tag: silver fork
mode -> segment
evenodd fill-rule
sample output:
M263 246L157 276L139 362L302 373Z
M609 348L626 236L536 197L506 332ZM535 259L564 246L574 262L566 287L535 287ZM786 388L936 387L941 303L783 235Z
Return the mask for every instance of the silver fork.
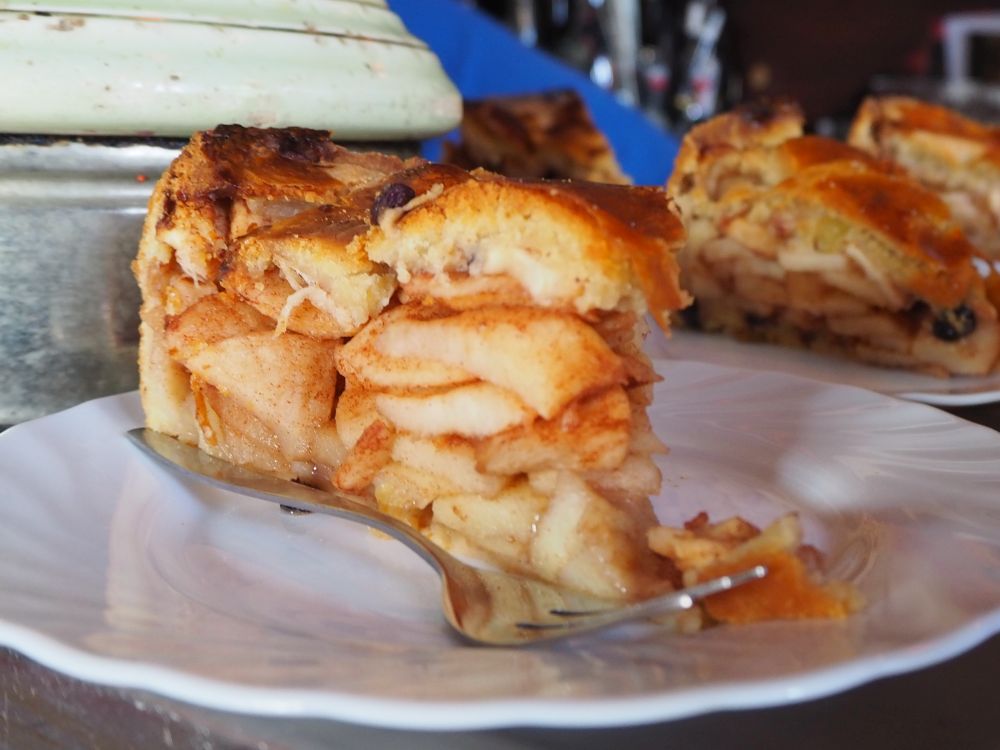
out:
M294 512L320 512L360 523L387 533L415 551L439 573L442 581L442 608L447 622L464 637L478 644L510 646L556 639L607 628L621 623L690 609L702 598L766 576L766 567L759 566L625 606L527 578L471 566L457 559L405 523L377 511L361 499L344 494L318 490L299 483L276 478L213 457L194 447L150 429L138 428L127 432L127 437L147 455L171 472L237 493L267 500Z

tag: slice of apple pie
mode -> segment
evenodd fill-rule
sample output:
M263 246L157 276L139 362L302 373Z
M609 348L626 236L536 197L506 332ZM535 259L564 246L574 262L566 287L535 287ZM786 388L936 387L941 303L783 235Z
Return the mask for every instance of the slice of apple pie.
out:
M802 135L802 114L793 105L782 104L727 113L693 129L685 138L668 189L683 211L689 242L679 256L684 283L697 300L687 314L688 323L746 338L813 347L881 365L905 367L939 375L988 373L998 366L1000 342L996 308L973 261L975 251L941 199L891 165L867 153L831 139Z
M556 90L541 93L494 97L464 101L459 143L444 142L444 160L467 169L481 167L506 176L519 178L572 179L617 184L630 184L631 180L623 172L607 138L596 126L583 99L573 90Z
M850 143L873 154L891 160L905 169L909 174L937 192L947 204L973 244L988 256L1000 261L1000 128L978 123L947 108L906 97L890 96L866 99L857 114L849 134Z
M142 291L141 395L148 425L199 446L208 453L280 476L354 493L450 547L487 558L500 566L611 599L636 599L680 584L683 574L666 547L646 537L659 527L649 499L661 486L654 455L665 451L645 415L657 376L641 347L647 310L662 323L689 300L678 286L674 252L685 236L664 189L515 181L484 172L344 150L317 131L245 129L232 126L197 134L157 185L134 268Z

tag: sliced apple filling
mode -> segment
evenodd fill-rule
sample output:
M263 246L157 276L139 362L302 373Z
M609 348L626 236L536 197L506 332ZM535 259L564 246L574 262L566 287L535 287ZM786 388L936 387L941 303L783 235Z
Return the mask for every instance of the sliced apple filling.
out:
M862 602L857 590L840 582L824 582L820 573L821 558L815 548L803 544L801 524L793 513L776 520L763 530L736 516L713 524L706 513L700 513L681 528L657 527L649 532L649 545L659 553L674 560L681 570L685 585L744 570L754 565L766 565L769 574L763 579L749 583L750 592L735 590L711 597L697 614L717 622L746 623L778 617L786 619L816 618L840 618L861 607Z

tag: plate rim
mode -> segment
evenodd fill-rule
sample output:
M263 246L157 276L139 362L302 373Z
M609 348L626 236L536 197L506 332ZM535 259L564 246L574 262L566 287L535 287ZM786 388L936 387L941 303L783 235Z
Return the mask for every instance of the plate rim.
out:
M600 729L661 723L722 711L763 709L822 699L883 678L904 674L944 662L978 646L1000 632L1000 609L975 619L942 637L923 641L889 652L788 676L732 682L724 686L711 686L639 697L547 699L496 699L468 702L359 696L343 692L249 686L203 677L144 661L130 662L87 653L32 630L0 619L0 644L56 672L91 684L117 689L143 691L194 706L243 715L290 719L325 719L387 729L430 731L488 730L521 727L560 729Z

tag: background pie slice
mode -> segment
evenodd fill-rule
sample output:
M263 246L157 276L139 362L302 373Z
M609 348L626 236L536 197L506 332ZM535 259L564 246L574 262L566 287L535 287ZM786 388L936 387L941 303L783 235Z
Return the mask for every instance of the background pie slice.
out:
M573 90L559 90L541 93L506 96L464 101L459 142L444 142L444 160L467 169L479 167L510 177L537 179L570 179L627 185L632 181L623 172L607 138L596 126L583 99Z
M695 295L696 304L685 316L689 324L737 336L831 351L880 365L904 367L941 375L988 373L997 367L1000 347L996 305L974 263L976 252L942 199L896 167L868 153L833 140L802 134L802 116L793 105L734 111L693 129L685 138L668 189L681 207L690 240L679 256L685 286Z

